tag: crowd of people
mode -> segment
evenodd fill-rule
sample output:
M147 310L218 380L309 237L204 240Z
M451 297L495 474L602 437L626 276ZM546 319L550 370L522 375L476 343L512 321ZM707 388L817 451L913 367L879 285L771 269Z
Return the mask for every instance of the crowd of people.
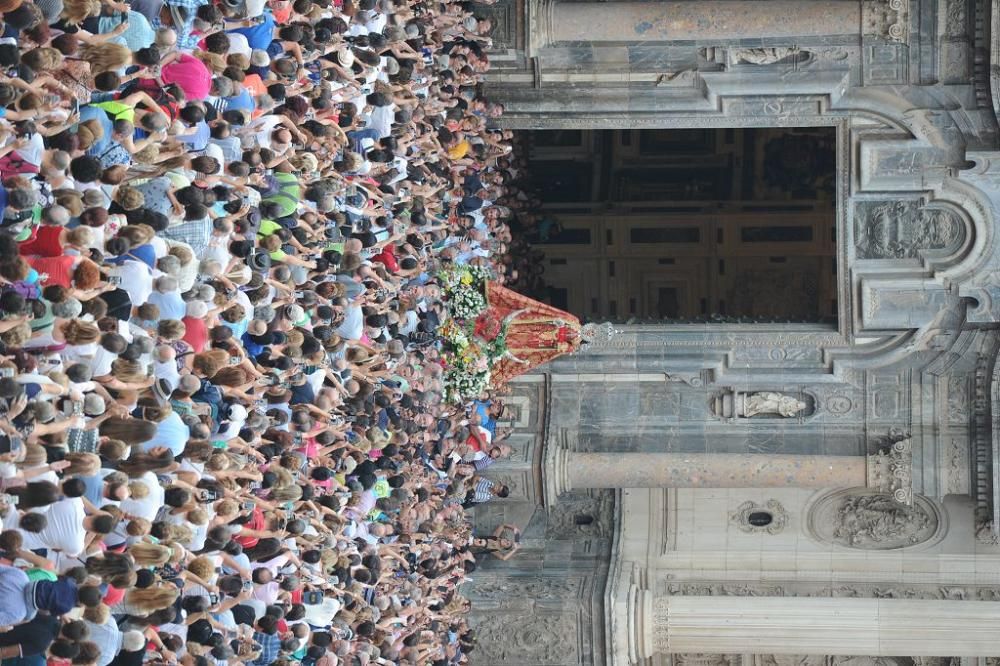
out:
M467 509L509 491L479 474L508 453L499 394L460 406L446 401L436 331L446 316L437 275L451 265L489 266L498 284L516 285L528 276L509 224L531 199L516 188L524 170L511 155L510 133L495 127L502 108L482 97L491 23L465 2L409 0L0 0L3 34L0 45L0 407L0 657L3 665L46 664L448 665L466 663L476 644L460 587L484 554L507 558L518 548L517 530L506 524L490 535L473 535Z

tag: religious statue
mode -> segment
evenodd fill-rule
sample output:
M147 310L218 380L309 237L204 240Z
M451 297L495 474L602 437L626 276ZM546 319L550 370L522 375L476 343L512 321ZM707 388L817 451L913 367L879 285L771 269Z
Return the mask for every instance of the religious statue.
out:
M480 316L495 321L502 321L506 332L506 354L493 366L491 382L494 386L502 385L514 377L525 373L559 356L576 351L591 338L591 327L581 325L579 319L569 313L521 295L490 281L486 286L487 310Z
M444 290L447 316L436 332L441 343L440 362L444 370L445 398L450 401L461 402L476 398L490 387L497 387L561 355L574 352L591 339L596 332L596 325L582 326L579 320L571 314L517 293L496 283L486 268L464 265L442 272L439 277Z
M764 391L750 394L744 394L743 411L742 415L747 418L763 414L776 414L785 418L793 417L808 407L806 403L794 397L777 392Z
M744 48L735 50L732 56L733 62L760 65L767 65L776 63L791 58L800 54L806 55L807 54L794 47L757 47L755 48Z

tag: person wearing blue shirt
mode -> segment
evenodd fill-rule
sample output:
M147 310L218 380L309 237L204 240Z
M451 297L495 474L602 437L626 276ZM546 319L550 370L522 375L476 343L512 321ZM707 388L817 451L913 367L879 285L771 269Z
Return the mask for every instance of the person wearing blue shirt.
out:
M262 14L257 22L252 25L229 30L227 32L241 34L246 37L249 45L252 49L266 50L271 43L273 39L276 23L270 11Z

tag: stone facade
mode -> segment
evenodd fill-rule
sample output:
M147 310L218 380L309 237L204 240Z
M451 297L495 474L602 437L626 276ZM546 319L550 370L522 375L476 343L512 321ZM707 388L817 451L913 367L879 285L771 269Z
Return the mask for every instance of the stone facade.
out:
M997 353L1000 348L1000 245L996 232L1000 198L1000 148L996 112L1000 50L990 30L996 9L984 0L828 0L812 3L763 2L564 3L547 0L502 0L488 9L497 18L490 95L507 104L503 124L514 129L835 126L837 133L837 325L721 323L617 326L616 334L514 385L515 457L491 473L511 483L513 498L482 510L476 520L483 531L503 521L525 526L525 549L513 561L488 563L469 587L481 636L475 664L674 664L716 666L993 664L1000 651L987 628L1000 607L1000 491L995 463L1000 452ZM643 453L864 457L906 440L910 451L904 498L888 464L885 485L807 489L790 476L787 488L636 488L572 491L557 477L583 453ZM762 616L773 650L733 649L698 643L687 627L724 596L737 608L752 595L764 613L770 600L794 598L807 616L838 608L859 622L855 637L830 646L815 637L819 650L796 648L788 624ZM863 622L876 609L907 618L908 650L892 647L890 626ZM797 407L784 413L745 407L750 395L787 395ZM932 632L936 625L962 627L963 646ZM749 513L770 507L772 522L754 528Z

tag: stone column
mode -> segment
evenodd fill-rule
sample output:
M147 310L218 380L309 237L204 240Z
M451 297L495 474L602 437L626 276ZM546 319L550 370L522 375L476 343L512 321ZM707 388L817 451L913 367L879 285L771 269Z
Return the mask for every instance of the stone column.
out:
M671 596L653 598L652 609L640 609L638 620L645 627L636 634L644 644L637 651L646 658L653 653L713 653L808 654L887 656L973 656L1000 653L1000 602L899 599L733 597Z
M643 42L690 41L715 44L744 39L749 35L761 39L794 39L837 35L860 35L862 27L862 8L859 0L827 0L823 2L802 2L795 0L704 0L653 2L559 2L543 0L533 7L535 32L533 36L538 46L568 42L629 44Z
M912 504L911 463L912 456L909 439L894 443L888 450L868 456L831 456L752 454L634 453L570 451L567 446L556 446L549 453L546 487L550 500L569 489L593 488L719 487L736 488L792 487L807 488L840 488L867 487L892 494L902 504Z

